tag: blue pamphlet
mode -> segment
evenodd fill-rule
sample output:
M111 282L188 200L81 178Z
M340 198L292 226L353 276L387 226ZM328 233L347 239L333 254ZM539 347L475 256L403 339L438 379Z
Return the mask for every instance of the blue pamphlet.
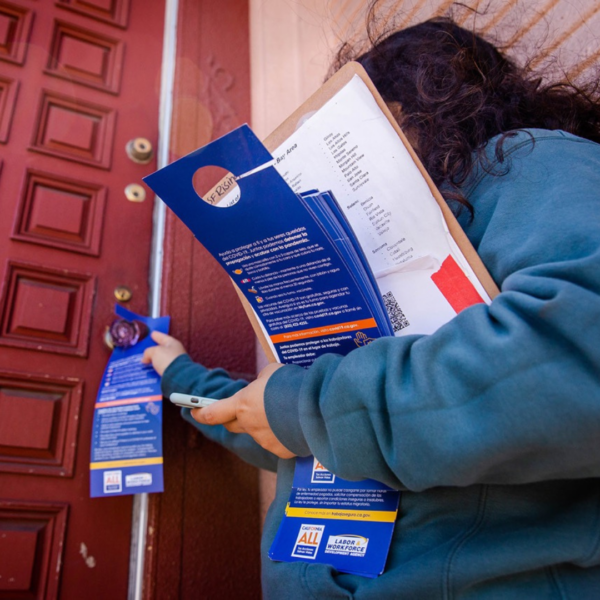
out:
M181 219L233 279L254 310L279 361L309 367L319 355L331 352L345 354L380 337L393 334L393 329L369 265L351 228L331 193L314 190L297 195L272 165L271 155L247 126L243 126L145 178L146 182ZM320 464L316 458L297 459L296 474L288 507L269 555L273 560L323 562L341 571L373 577L383 572L398 509L399 493L375 481L347 482L337 477ZM193 188L192 179L197 170L210 165L226 168L238 179L240 199L226 207L213 206L202 200Z
M152 331L168 333L170 317L151 318L142 317L117 304L115 311L118 318L111 328L115 346L102 379L95 406L92 434L90 473L90 497L99 497L163 491L162 422L162 395L160 387L160 377L151 365L142 364L141 359L145 349L156 344L149 336Z
M305 199L294 193L273 166L263 166L273 160L271 156L248 126L243 126L143 179L181 219L218 261L239 287L263 325L280 362L309 366L319 355L329 352L346 353L369 340L394 333L380 301L374 303L372 298L377 297L368 278L346 261L326 224L318 220ZM211 206L199 198L192 185L192 178L197 169L209 165L220 166L232 172L238 179L241 197L237 203L226 208Z
M383 572L390 544L399 504L399 493L377 482L370 480L352 482L337 478L313 457L297 458L292 491L285 515L269 553L270 559L285 561L311 561L329 564L341 571L371 577L375 577Z

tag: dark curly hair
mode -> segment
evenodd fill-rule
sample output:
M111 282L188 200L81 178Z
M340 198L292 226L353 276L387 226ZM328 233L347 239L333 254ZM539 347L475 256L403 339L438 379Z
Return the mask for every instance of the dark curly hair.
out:
M352 50L347 44L340 49L334 69L351 59L361 62L388 105L398 103L401 107L400 124L412 137L417 152L427 170L447 201L456 201L473 211L460 189L478 161L490 168L484 157L484 149L489 138L502 134L496 146L496 157L503 162L502 143L516 130L528 128L560 129L600 143L600 104L597 83L580 88L568 82L544 84L541 78L532 74L527 67L519 67L492 44L473 32L458 26L451 18L439 17L395 32L379 40L373 40L371 49L358 56L352 56Z

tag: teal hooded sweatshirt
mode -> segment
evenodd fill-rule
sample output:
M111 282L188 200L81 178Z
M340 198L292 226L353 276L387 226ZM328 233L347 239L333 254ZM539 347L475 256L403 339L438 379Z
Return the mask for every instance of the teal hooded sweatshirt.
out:
M346 480L372 478L402 491L400 509L384 574L374 579L340 573L323 564L271 562L267 556L290 494L295 460L278 460L247 436L197 424L184 408L184 417L204 433L253 464L278 472L276 496L266 519L262 542L264 596L269 599L323 598L390 599L600 599L600 146L560 131L524 130L503 141L503 162L496 160L496 138L487 143L488 164L478 167L462 191L475 209L473 218L464 210L458 220L502 291L489 306L480 304L466 309L432 335L382 338L343 357L332 354L321 357L308 369L285 365L270 378L265 391L266 417L279 440L298 456L315 455L325 467ZM207 370L184 354L170 365L163 376L163 394L178 391L222 398L244 387L221 370Z

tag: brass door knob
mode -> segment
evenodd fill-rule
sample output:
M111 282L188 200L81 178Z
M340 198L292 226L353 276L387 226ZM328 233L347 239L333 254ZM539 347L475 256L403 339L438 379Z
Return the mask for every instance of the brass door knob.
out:
M121 302L128 302L132 297L132 291L127 286L123 285L118 285L114 290L114 295L117 300Z
M151 142L147 139L142 137L138 137L129 141L126 146L126 152L129 158L134 162L140 164L147 164L152 160L153 152L153 147Z
M146 197L146 192L143 186L136 184L129 184L124 190L125 195L127 199L132 202L143 202Z

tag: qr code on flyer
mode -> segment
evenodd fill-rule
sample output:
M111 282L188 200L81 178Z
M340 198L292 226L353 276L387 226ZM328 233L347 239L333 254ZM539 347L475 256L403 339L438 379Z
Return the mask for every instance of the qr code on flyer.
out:
M388 292L383 295L384 304L392 325L394 333L395 333L409 326L410 324L397 302L392 292Z

